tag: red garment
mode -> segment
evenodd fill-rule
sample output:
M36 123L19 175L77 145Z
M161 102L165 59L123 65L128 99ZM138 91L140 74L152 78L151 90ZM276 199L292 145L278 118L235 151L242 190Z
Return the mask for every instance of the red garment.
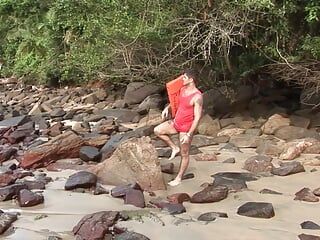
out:
M181 94L180 92L178 111L177 109L176 115L174 119L174 128L179 132L188 132L191 127L192 124L194 119L194 107L195 106L190 103L192 99L195 95L200 94L201 96L201 92L198 90L190 95L184 96L184 89L181 89Z

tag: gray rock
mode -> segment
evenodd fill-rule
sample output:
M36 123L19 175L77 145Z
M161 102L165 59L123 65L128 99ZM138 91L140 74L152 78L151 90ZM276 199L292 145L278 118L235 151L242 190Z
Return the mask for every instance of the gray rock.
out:
M228 194L228 188L224 186L216 186L218 187L213 186L209 186L207 187L201 191L196 193L192 196L190 201L193 203L208 203L217 202L227 198Z
M17 220L17 214L9 213L5 213L0 210L1 211L0 216L0 234L4 233L11 225L11 224Z
M314 138L318 140L320 139L320 135L316 131L303 128L294 126L283 126L285 127L280 127L279 129L275 131L275 136L279 138L287 141L304 138Z
M274 210L272 205L271 203L259 202L248 202L238 208L237 214L244 216L258 218L271 218L275 216Z
M312 190L308 188L304 188L302 189L296 193L295 194L296 198L295 196L294 200L297 200L309 202L319 202L319 198L312 193L314 192L310 191Z
M219 151L228 151L237 152L241 152L239 148L233 144L231 143L227 143L227 144L220 148Z
M237 147L248 148L256 148L259 144L261 140L259 137L245 134L238 134L240 135L231 136L230 140L229 142L233 144Z
M282 195L282 193L279 193L279 192L268 189L263 189L258 193L265 194L269 194Z
M124 100L128 105L137 104L141 103L145 98L153 94L160 93L160 92L162 89L163 88L158 86L152 85L145 85L145 83L141 82L134 82L129 84L128 83L127 88L124 96Z
M86 162L90 161L99 162L101 158L101 154L98 148L90 146L84 146L80 148L79 155L80 159L81 159Z
M223 163L231 163L231 164L235 163L235 158L229 158L225 160L224 159Z
M320 228L320 226L317 224L311 221L306 221L300 224L300 225L302 229L306 229L319 230Z
M302 172L305 172L305 170L303 166L300 162L292 161L294 162L284 162L280 163L280 167L278 168L273 167L272 171L271 172L272 174L280 176L285 176Z
M226 213L216 212L209 212L207 213L201 214L198 218L197 220L199 221L203 221L208 222L213 221L217 218L228 218L228 215Z
M94 174L89 172L84 171L80 171L70 176L67 181L65 185L65 190L72 190L78 188L90 188L96 186L97 178L98 177Z
M118 235L116 235L114 239L117 240L150 240L149 238L139 233L133 232L126 232L122 233Z
M35 193L31 191L26 189L23 189L19 192L18 197L18 202L20 207L29 207L34 206L40 204L44 202L44 198L43 195Z
M301 234L298 236L300 240L320 240L320 236L311 235L305 234Z
M0 128L6 128L15 127L23 124L29 121L29 118L28 117L24 115L25 116L19 116L7 119L0 122Z
M131 189L129 189L126 193L124 203L126 204L133 205L140 208L144 208L145 206L145 201L143 193L141 190Z

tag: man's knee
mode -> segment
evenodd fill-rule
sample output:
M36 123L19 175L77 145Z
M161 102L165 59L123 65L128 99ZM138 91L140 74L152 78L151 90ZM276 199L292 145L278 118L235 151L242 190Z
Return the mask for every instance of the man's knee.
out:
M158 126L154 128L154 134L158 136L159 135L161 135L161 132L159 126Z
M188 157L189 155L189 148L185 148L183 147L182 146L181 151L180 153L182 157Z

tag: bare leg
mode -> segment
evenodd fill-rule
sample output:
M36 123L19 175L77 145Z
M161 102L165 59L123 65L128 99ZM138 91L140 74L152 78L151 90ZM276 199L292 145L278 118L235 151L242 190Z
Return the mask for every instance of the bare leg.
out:
M173 123L170 119L169 121L164 122L157 126L154 130L155 135L159 137L161 139L166 142L169 147L171 147L172 151L172 153L169 159L170 160L171 160L180 152L180 148L176 145L174 143L168 135L170 135L178 133L174 127L173 128Z
M182 144L180 145L181 149L181 161L179 170L178 174L174 180L168 183L171 186L175 186L180 184L183 176L187 169L189 164L189 150L191 145L191 141L193 139L190 139L190 141L188 143ZM184 133L180 133L180 139L186 134Z

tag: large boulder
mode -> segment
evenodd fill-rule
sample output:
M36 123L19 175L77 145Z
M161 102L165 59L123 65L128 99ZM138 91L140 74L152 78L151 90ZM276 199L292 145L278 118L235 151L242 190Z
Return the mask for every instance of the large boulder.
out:
M199 134L211 136L216 136L220 129L221 129L220 124L218 119L213 120L208 114L205 114L201 119L198 126L198 130Z
M150 95L155 94L161 92L162 89L163 88L158 86L149 84L150 85L145 85L145 83L141 82L135 82L128 84L124 97L124 101L129 105L133 104L137 104L141 103L144 99Z
M151 143L151 139L148 137L143 137L141 138L133 138L121 143L110 158L95 166L90 170L98 176L98 180L105 184L116 185L122 185L136 182L140 185L142 189L153 190L157 190L166 189L161 170L160 162L157 156L157 152L155 148Z
M23 168L33 168L45 166L59 159L70 158L75 158L79 156L79 151L81 147L85 144L85 141L79 136L72 131L68 131L54 138L46 143L30 149L26 151L21 162L20 166Z
M275 114L270 117L269 118L267 121L261 128L264 134L274 134L275 131L279 128L285 126L289 126L290 124L290 119L279 114Z
M284 126L277 129L274 134L277 137L284 140L291 140L305 138L314 138L319 140L320 138L320 137L319 133L313 130L311 130L299 127L293 126Z

